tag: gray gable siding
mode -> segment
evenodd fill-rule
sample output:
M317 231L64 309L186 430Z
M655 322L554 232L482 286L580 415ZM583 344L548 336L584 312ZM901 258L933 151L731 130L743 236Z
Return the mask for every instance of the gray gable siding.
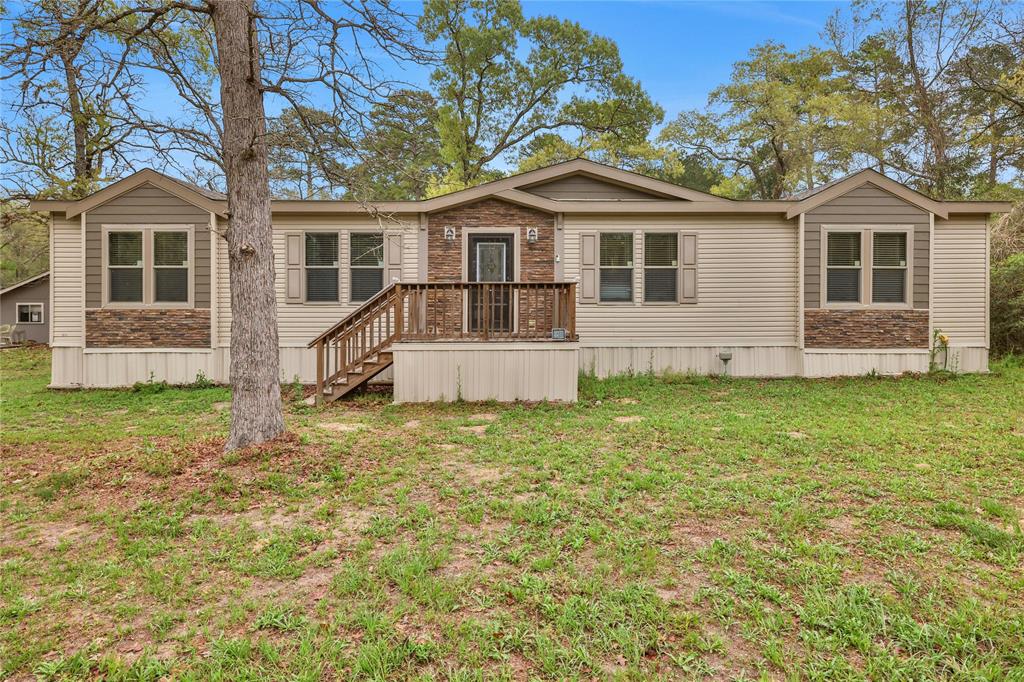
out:
M195 260L194 291L196 308L209 308L211 289L210 242L209 213L151 185L143 185L86 213L86 308L97 308L102 306L102 225L107 224L191 224L195 226Z
M804 288L805 308L820 308L821 283L820 226L841 224L862 225L910 224L914 226L913 297L914 308L928 309L929 255L929 213L889 193L875 185L868 183L814 209L805 215L805 253Z
M50 306L50 277L45 277L35 282L21 286L0 296L0 324L18 324L17 328L24 336L26 340L44 344L49 343L49 335L51 311ZM18 323L17 316L17 303L41 303L43 307L43 323Z
M573 175L524 189L524 191L551 199L560 200L657 200L665 198L657 195L603 181L583 175Z

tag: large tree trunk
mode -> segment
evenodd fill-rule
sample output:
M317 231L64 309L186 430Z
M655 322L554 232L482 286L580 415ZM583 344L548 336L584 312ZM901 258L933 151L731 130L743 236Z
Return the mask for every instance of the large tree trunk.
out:
M233 390L231 431L225 449L230 450L266 441L284 433L279 377L279 356L268 164L265 136L265 116L262 97L260 57L254 32L252 0L208 0L213 20L217 46L224 122L222 144L228 192L229 229L226 236L228 248L232 320L230 356L230 379Z

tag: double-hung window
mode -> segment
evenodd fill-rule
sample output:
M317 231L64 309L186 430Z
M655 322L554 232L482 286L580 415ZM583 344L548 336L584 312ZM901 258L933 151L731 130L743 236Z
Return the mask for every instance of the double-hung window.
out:
M600 233L599 262L600 275L599 286L599 298L601 302L631 302L633 298L633 233Z
M337 232L306 232L305 237L305 256L306 302L339 302L339 244Z
M188 233L183 231L157 230L153 232L153 243L154 303L187 303L189 299L189 278Z
M108 300L112 303L144 303L144 237L144 232L140 230L122 231L108 231L107 253L108 257Z
M908 226L865 226L858 228L829 228L824 231L824 258L825 304L839 307L880 306L904 306L911 304L910 289L911 266L909 255L912 248L912 228Z
M384 283L384 237L382 233L374 233L352 232L349 240L350 284L351 290L350 295L351 301L357 302L367 301L382 290Z
M858 303L861 298L862 263L861 258L861 232L827 232L827 302L832 303Z
M679 235L675 232L653 232L644 234L644 292L644 303L674 302L678 301L678 258L679 252L678 243Z
M872 303L906 303L907 269L907 234L903 232L886 232L874 231L872 235Z
M109 305L171 307L188 306L191 302L191 266L192 234L190 229L183 229L179 226L149 225L106 227L104 233L105 303Z

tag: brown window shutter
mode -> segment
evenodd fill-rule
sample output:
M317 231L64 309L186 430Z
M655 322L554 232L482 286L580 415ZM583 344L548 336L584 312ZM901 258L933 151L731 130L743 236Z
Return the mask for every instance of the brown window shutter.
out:
M395 282L401 281L402 277L402 233L387 233L385 236L385 275L383 285L385 288Z
M679 247L680 251L679 260L679 303L694 304L698 302L698 233L681 232L679 236Z
M580 276L579 297L580 303L596 303L598 299L598 251L599 247L598 238L598 232L580 233Z
M302 261L303 239L302 233L289 233L285 235L286 241L286 303L299 303L303 302L302 289Z

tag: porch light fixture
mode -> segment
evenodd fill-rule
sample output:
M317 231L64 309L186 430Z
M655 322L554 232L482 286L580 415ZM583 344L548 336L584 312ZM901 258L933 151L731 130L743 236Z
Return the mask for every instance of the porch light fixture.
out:
M444 237L446 241L454 241L456 237L456 231L455 227L451 226L444 226Z
M527 229L527 241L530 243L536 243L538 240L538 232L537 228L531 228L533 227Z

